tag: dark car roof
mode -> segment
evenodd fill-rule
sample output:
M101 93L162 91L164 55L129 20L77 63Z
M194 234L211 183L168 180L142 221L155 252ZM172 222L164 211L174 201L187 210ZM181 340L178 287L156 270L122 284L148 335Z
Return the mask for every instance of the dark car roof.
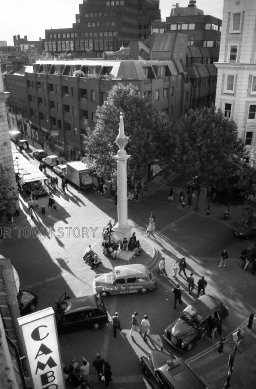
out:
M67 299L62 302L67 304L67 306L65 310L64 309L64 314L70 314L76 312L78 312L84 310L88 310L97 308L97 306L96 299L94 295L89 295L91 296L85 296L71 299Z
M151 351L151 358L154 370L155 368L162 372L167 381L176 389L184 389L189 387L189 389L205 389L206 387L182 359L157 351Z
M219 309L222 304L217 298L210 295L203 295L198 298L196 302L186 308L184 311L188 311L188 312L192 311L199 316L199 321L210 316L212 314Z

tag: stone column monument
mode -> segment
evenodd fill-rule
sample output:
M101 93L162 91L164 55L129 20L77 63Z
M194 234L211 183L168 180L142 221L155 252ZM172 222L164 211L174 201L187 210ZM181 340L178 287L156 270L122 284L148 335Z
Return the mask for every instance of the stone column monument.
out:
M119 129L119 133L115 141L119 148L119 149L115 158L117 161L117 209L118 221L114 228L114 232L113 236L116 241L121 240L125 237L129 240L131 233L131 227L128 223L128 215L127 182L127 161L130 156L126 154L125 148L128 142L128 137L125 135L124 128L123 114L121 112L120 116Z

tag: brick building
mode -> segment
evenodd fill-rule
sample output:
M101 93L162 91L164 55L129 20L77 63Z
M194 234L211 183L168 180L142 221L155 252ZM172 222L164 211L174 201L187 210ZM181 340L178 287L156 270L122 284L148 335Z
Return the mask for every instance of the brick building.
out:
M57 151L62 152L70 159L79 158L82 148L82 141L88 127L94 127L96 119L95 114L98 105L102 105L112 87L118 83L127 84L131 83L137 86L145 98L152 99L156 107L167 113L172 121L176 121L189 107L191 84L179 60L160 61L156 60L147 61L141 60L136 61L130 60L116 61L94 60L78 60L66 61L38 61L34 66L26 67L26 71L22 74L5 74L6 90L12 89L11 95L15 93L14 80L20 83L20 77L22 77L26 86L27 110L27 116L23 116L23 121L31 127L34 139L41 143L48 144ZM9 101L11 110L15 111L18 97Z
M45 30L44 49L51 54L57 54L65 52L73 53L77 56L82 57L86 57L88 52L94 52L96 57L102 57L104 51L117 51L122 45L125 46L129 45L130 41L136 39L146 39L151 33L151 22L160 18L159 0L116 0L112 1L100 0L88 0L79 5L79 14L76 15L76 21L71 28L53 29Z

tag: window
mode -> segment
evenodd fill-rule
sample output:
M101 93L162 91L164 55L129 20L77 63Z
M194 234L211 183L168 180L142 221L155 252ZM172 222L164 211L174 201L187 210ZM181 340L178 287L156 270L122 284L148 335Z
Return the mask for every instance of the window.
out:
M136 281L136 277L131 277L133 278L127 278L127 282L128 284L131 283L135 283Z
M159 90L156 90L155 93L155 100L159 100Z
M231 116L231 111L232 105L229 103L225 103L224 114L224 115L226 118L230 118Z
M115 281L115 284L125 284L125 279L120 279L122 278L118 279Z
M195 24L193 23L194 24L189 24L188 27L189 30L194 30L195 28Z
M256 117L256 105L250 105L249 107L248 120L254 120Z
M253 76L252 78L251 93L256 93L256 76Z
M232 15L231 26L231 30L229 31L237 33L240 32L241 24L241 14L239 13L235 13Z
M226 91L230 92L234 92L234 80L235 76L233 75L228 75L227 78Z
M238 47L237 45L230 45L229 50L229 61L235 62L237 61Z
M181 25L181 29L184 30L188 30L188 24L184 23Z
M94 102L95 102L95 98L96 100L95 95L95 91L92 90L91 93L91 101Z
M177 30L177 24L171 24L170 27L171 32L172 31Z
M253 133L254 132L246 132L245 141L245 145L250 145L248 146L252 145Z
M168 88L164 88L163 91L163 98L167 98L168 96Z
M170 95L173 96L174 94L174 86L171 86L170 89Z

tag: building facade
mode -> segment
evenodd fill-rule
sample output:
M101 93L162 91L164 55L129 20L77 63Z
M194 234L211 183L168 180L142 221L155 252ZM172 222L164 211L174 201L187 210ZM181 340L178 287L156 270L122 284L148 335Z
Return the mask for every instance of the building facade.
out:
M219 61L215 64L218 70L218 78L216 96L216 106L221 109L226 117L234 119L237 124L238 128L239 137L243 139L248 148L254 148L256 145L256 2L253 0L245 0L238 2L234 0L224 0L223 17L223 24L220 49Z
M55 29L45 30L45 36L44 45L45 51L55 55L64 52L69 52L81 57L86 57L88 52L94 52L96 57L102 57L104 51L117 51L120 47L129 45L130 41L136 39L145 39L151 34L151 22L160 17L159 0L116 0L112 1L100 0L88 0L79 5L79 14L76 15L76 21L71 28Z
M127 84L131 83L137 86L141 94L146 98L152 100L155 106L169 115L171 121L176 121L189 107L191 86L180 61L166 61L122 60L116 61L94 60L75 60L73 61L39 61L33 66L27 67L23 75L5 74L6 89L12 88L12 94L16 94L14 80L20 83L20 76L24 80L22 86L26 85L27 115L23 117L23 122L31 128L36 141L47 145L59 152L64 154L68 159L75 159L81 156L83 140L86 136L88 127L93 128L96 121L96 110L106 99L111 88L118 83ZM10 100L11 104L10 108L13 112L17 107L17 97Z

